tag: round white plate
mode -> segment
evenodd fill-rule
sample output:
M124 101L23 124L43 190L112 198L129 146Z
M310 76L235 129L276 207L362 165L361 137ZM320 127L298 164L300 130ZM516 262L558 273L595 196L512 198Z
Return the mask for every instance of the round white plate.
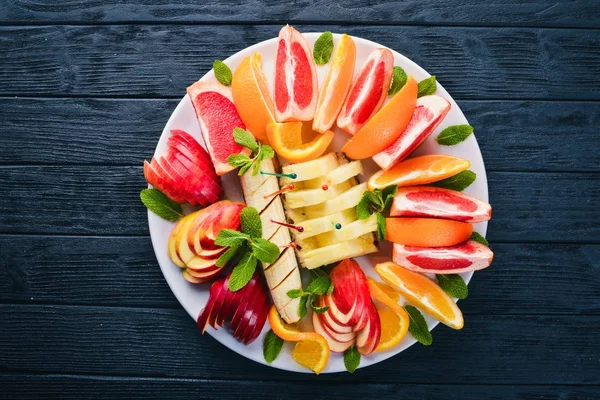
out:
M181 270L171 262L167 250L167 239L174 225L148 212L149 226L154 250L161 269L173 293L191 317L195 320L207 301L209 284L194 285L189 283L182 277ZM488 201L488 192L486 175L483 161L475 136L471 135L467 140L455 146L439 146L434 139L441 130L448 126L468 123L459 107L443 87L438 83L436 93L450 101L452 105L450 112L435 132L412 155L441 153L453 155L470 160L472 165L470 169L477 174L477 180L464 192L483 200ZM155 155L163 154L171 129L183 129L192 135L203 145L202 137L191 102L185 95L166 124L156 148ZM273 38L249 47L228 58L225 62L233 71L244 58L256 52L261 53L265 73L272 89L277 39ZM207 332L220 342L240 355L265 365L262 350L263 338L269 328L267 321L261 334L255 342L248 346L238 343L225 328L215 330L208 328ZM365 367L382 361L404 350L416 342L409 334L398 345L389 351L377 352L362 358L360 367ZM373 267L376 263L391 260L391 246L384 244L378 253L358 258L359 263L367 275L374 275ZM291 344L286 344L279 357L270 365L277 368L298 372L311 372L294 361L291 356ZM392 50L396 63L419 82L431 75L408 58ZM225 198L235 201L244 201L237 176L234 172L222 177ZM355 73L357 72L369 53L374 49L384 47L374 42L360 38L354 37L357 50ZM322 372L329 373L345 371L342 355L332 353L327 368ZM339 151L349 135L337 129L333 145L334 150ZM362 161L366 172L361 180L365 181L378 168L370 159ZM311 48L321 33L304 33ZM329 65L317 66L319 82L323 80ZM487 227L487 222L475 224L475 230L484 235ZM201 81L216 81L212 69L202 77ZM439 323L435 320L425 315L430 331ZM463 277L468 283L473 273L465 273ZM339 42L340 34L334 34L335 43Z

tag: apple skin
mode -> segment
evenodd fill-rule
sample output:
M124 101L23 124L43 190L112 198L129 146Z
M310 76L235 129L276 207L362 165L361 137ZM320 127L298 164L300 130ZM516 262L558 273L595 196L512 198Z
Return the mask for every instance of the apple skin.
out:
M253 277L245 287L239 290L245 291L244 292L229 325L229 330L235 332L241 320L244 315L246 309L250 304L250 296L253 290L257 280Z
M191 135L186 132L182 130L175 129L171 130L172 136L169 140L175 140L182 143L186 147L194 154L196 158L203 166L207 167L207 172L217 177L215 169L209 154Z
M209 324L209 320L212 310L214 303L215 305L217 291L221 291L220 290L222 286L222 282L223 281L219 280L212 283L209 292L209 298L206 305L200 313L197 321L197 325L202 334L204 333Z
M239 230L241 222L241 212L245 206L243 203L236 202L232 202L228 200L222 200L202 210L204 212L194 221L187 238L191 248L193 248L196 254L201 255L205 251L209 252L215 250L223 248L214 244L219 232L223 229L230 229ZM214 258L214 254L206 253L206 258Z
M342 353L352 346L354 343L354 341L346 342L339 342L330 336L323 328L321 324L320 319L316 313L313 313L312 321L313 323L313 330L317 333L324 337L328 344L332 352Z
M364 329L358 332L356 342L359 353L363 355L367 355L372 353L376 349L381 337L381 324L377 310L372 301L371 304L368 308L368 313L369 317Z
M179 136L173 136L168 139L168 144L176 151L196 166L219 187L220 185L220 179L212 167L212 162L206 160L201 156L199 151L194 146L193 150L188 143Z
M263 306L259 313L256 321L252 330L248 333L244 339L246 344L248 345L255 341L258 337L263 329L264 326L267 319L270 307L270 301L265 287L264 290Z
M370 301L370 295L368 289L368 285L364 273L356 261L351 259L345 259L330 272L330 278L334 286L334 290L331 296L330 307L334 305L334 319L341 313L347 316L339 320L339 322L346 322L346 325L354 326L353 330L357 331L362 329L366 322L362 317L364 313L364 308ZM340 313L335 312L339 309ZM353 311L352 316L349 315Z

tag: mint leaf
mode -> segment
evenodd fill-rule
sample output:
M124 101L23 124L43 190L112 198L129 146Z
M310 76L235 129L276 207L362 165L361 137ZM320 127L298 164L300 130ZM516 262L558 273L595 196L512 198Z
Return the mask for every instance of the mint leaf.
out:
M314 60L317 65L324 65L328 63L331 57L334 48L333 37L332 33L330 31L326 31L317 39L314 45L313 52L313 56Z
M233 132L233 136L236 143L251 150L254 153L258 151L259 147L258 143L251 133L241 128L234 128Z
M252 162L248 162L247 164L242 166L239 170L238 172L238 176L241 176L245 174L252 166L253 165Z
M268 159L273 158L275 154L274 150L271 146L264 144L262 144L261 147L261 159L258 161L262 161Z
M245 241L251 237L249 235L235 230L229 229L222 229L219 233L214 243L218 246L228 247L233 246L238 246L245 242Z
M252 253L257 259L265 263L272 263L276 261L280 254L280 250L279 247L268 240L260 238L253 238L251 243Z
M269 330L266 335L263 342L263 355L266 362L270 364L277 358L280 353L284 343L283 339L279 338L272 330Z
M302 296L300 299L298 312L300 319L304 318L306 316L307 312L307 304L309 296Z
M457 191L462 191L472 184L476 179L476 174L470 170L466 170L459 173L451 177L432 183L433 186L449 189Z
M322 295L326 293L332 284L331 279L327 276L322 276L316 279L315 279L309 284L305 290L305 292L310 293L316 295Z
M465 140L473 133L474 129L471 125L467 124L461 124L447 127L437 136L435 140L441 145L450 146L460 143Z
M348 372L354 373L359 365L361 360L361 356L356 347L354 345L348 349L344 353L344 364Z
M437 89L436 81L436 77L435 76L431 76L418 83L418 97L426 96L427 95L431 95L435 93Z
M427 324L422 314L418 309L411 305L406 305L404 308L408 314L410 319L409 328L409 333L419 342L424 345L432 345L432 338L431 333L428 328Z
M245 207L242 211L240 215L241 219L241 228L242 232L248 235L253 238L262 238L262 225L259 213L254 207Z
M486 240L487 239L477 232L473 232L470 238L470 239L478 242L484 245L489 247L489 242Z
M292 299L298 298L307 294L301 289L292 289L287 292L287 296Z
M241 167L251 162L250 158L247 155L239 153L236 153L229 155L226 160L227 163L232 166L238 168L236 167Z
M356 207L357 218L363 220L361 219L366 219L370 217L371 213L370 207L370 203L371 203L368 196L366 194L371 192L364 192L361 198L361 199Z
M448 294L453 297L460 299L465 299L468 295L468 288L465 282L459 275L455 274L441 274L436 276L438 281L438 285Z
M213 64L213 68L214 74L216 78L222 85L226 86L230 86L232 81L232 73L229 67L223 62L219 60L215 60Z
M377 231L378 239L380 240L384 240L386 236L386 220L382 213L377 213Z
M220 255L215 264L219 267L223 267L226 265L234 258L241 246L233 246L228 248L225 252Z
M395 94L402 89L406 83L408 77L406 73L402 68L398 66L393 66L393 72L392 81L390 87L388 91L388 95L390 96Z
M242 258L238 264L234 267L231 274L229 278L229 290L233 292L237 291L243 288L252 278L256 269L257 264L257 260L251 252L247 252Z
M383 208L382 212L387 212L391 206L393 200L396 194L398 189L398 185L389 185L382 190L383 206Z
M310 306L314 313L321 314L329 310L329 306L325 306L321 307L320 306L316 306L314 302L315 302L317 296L313 296L315 295L311 296Z
M169 221L176 221L183 217L184 215L180 204L168 198L168 196L156 189L152 188L153 189L145 189L141 191L140 198L143 204L151 211L158 216Z

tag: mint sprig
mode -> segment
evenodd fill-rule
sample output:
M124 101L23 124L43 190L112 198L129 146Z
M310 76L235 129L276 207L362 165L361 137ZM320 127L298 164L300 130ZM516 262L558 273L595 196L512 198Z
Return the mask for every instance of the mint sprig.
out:
M141 191L140 198L143 204L151 211L158 216L166 220L174 222L184 216L182 208L180 204L170 199L168 196L156 189L152 188L153 189L145 189Z
M233 292L237 291L243 288L250 281L256 270L257 265L258 261L256 257L251 253L247 252L233 269L231 274L229 278L229 290Z
M451 177L432 183L433 186L449 189L457 191L463 191L473 183L476 179L476 174L470 170L466 170L459 173Z
M318 306L314 303L319 295L330 294L333 292L333 285L328 275L324 272L317 269L310 271L314 278L305 289L293 289L287 292L288 297L294 299L300 297L299 314L302 319L307 313L307 305L309 305L314 312L320 314L326 312L330 308L327 306Z
M384 240L386 233L386 226L385 217L383 214L388 212L390 208L397 191L397 185L390 185L381 190L376 188L373 192L369 191L364 192L356 208L356 211L358 219L366 219L376 212L377 216L377 232L379 240Z
M473 133L474 129L471 125L467 124L460 124L447 127L437 136L435 140L441 145L450 146L455 145L464 141Z
M419 310L415 307L411 305L407 305L403 307L408 314L410 322L409 323L409 333L419 342L424 345L432 345L432 337L431 333L428 328L427 324L423 316Z
M359 365L361 360L361 356L356 347L354 345L348 349L344 353L344 364L348 372L354 373Z
M313 56L314 60L317 65L324 65L328 63L331 57L334 48L333 37L332 33L329 31L322 33L316 41L313 48Z
M232 73L229 67L225 63L220 60L215 60L213 64L213 70L215 77L222 85L226 86L230 86L232 81Z
M438 281L438 285L448 294L453 297L460 299L464 299L468 297L468 289L467 285L463 279L459 275L455 274L441 274L436 276Z
M425 79L418 83L418 92L417 97L423 97L421 96L431 95L435 93L437 89L436 79L435 75Z
M249 132L241 128L234 128L233 135L235 142L239 145L251 150L251 157L245 154L235 153L228 156L226 160L228 164L236 168L240 168L237 175L241 176L247 172L252 168L252 174L257 175L260 169L260 165L263 160L269 159L274 157L275 153L271 146L257 142L253 135Z
M398 66L393 66L393 72L392 81L389 89L388 90L388 95L391 96L395 94L403 88L407 81L408 77L406 73L402 68Z
M263 355L266 362L270 364L277 358L281 351L284 343L283 339L279 337L271 330L269 330L266 335L263 342Z
M487 239L477 232L473 232L470 238L470 240L473 240L478 242L484 245L489 247L489 242L486 240Z

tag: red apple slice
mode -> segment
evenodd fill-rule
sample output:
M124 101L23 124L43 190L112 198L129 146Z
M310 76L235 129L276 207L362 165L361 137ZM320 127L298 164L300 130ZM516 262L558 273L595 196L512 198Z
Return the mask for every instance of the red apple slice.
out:
M338 323L331 315L332 312L330 307L330 309L323 313L319 315L322 324L327 327L331 331L337 333L343 334L352 333L352 327ZM327 306L328 302L325 298L330 296L324 295L320 296L319 303L319 307Z
M364 329L359 332L356 337L356 343L359 353L363 355L368 355L374 351L379 343L381 332L381 325L378 313L372 302L366 312L369 316L368 322L366 324Z
M148 183L149 183L154 187L167 195L168 197L177 202L186 202L185 198L178 193L177 191L173 191L166 183L164 177L157 171L154 168L151 164L144 160L144 176Z
M215 191L214 183L210 178L199 175L199 170L192 165L190 161L179 155L176 153L172 152L167 155L165 163L168 163L175 172L181 176L179 184L186 187L187 192L195 199L205 199L206 201L205 205L211 204L217 202L219 198ZM161 165L165 166L162 162Z
M198 204L204 205L209 204L208 200L204 197L200 195L196 197L192 192L193 188L187 178L187 173L181 169L180 165L173 165L172 162L163 157L159 157L155 159L158 166L167 173L172 183L172 186L176 188L184 195L189 203L194 204Z
M244 315L246 309L250 303L250 296L252 293L255 285L257 281L256 274L253 277L245 287L239 290L244 292L239 304L233 316L229 325L229 331L235 332L241 320Z
M170 175L167 171L165 171L155 158L152 158L150 164L149 164L158 175L162 177L162 181L164 186L165 193L170 193L179 198L182 199L181 202L185 202L189 201L186 198L187 193L183 193L181 190L176 188L176 179Z
M204 147L199 144L193 136L182 130L178 130L176 129L171 131L173 139L178 141L184 144L195 156L198 161L207 168L207 173L212 176L218 179L218 176L215 171L210 155Z
M195 182L193 188L202 191L203 195L214 202L218 201L218 198L222 192L222 188L207 174L196 164L175 149L169 154L181 164L184 172L187 171L187 176ZM211 193L204 193L208 191Z
M319 319L320 324L324 331L333 339L339 342L346 342L354 340L356 334L352 331L348 333L341 333L331 330L325 322L323 314L317 314Z
M319 318L316 313L313 313L312 321L313 325L313 330L317 333L322 335L327 342L331 351L338 353L342 353L352 346L354 343L354 341L344 342L339 342L331 337L325 330L322 325Z
M209 298L205 306L198 316L197 323L198 327L202 333L204 333L209 324L209 320L211 311L214 304L216 300L215 294L222 286L223 280L219 280L212 283L209 292Z
M259 310L257 318L253 328L246 336L245 334L244 341L247 346L248 345L256 340L256 339L260 334L264 326L267 319L270 306L270 302L265 288L264 294L263 307Z
M254 314L255 309L260 306L260 305L255 302L255 298L259 296L256 294L261 292L260 287L261 282L257 279L252 279L253 286L248 289L248 293L245 298L245 305L244 310L241 314L241 317L234 329L233 324L233 320L231 326L233 330L233 337L240 341L242 341L243 334L248 327L248 325L252 318ZM245 290L251 284L249 284L241 290Z

